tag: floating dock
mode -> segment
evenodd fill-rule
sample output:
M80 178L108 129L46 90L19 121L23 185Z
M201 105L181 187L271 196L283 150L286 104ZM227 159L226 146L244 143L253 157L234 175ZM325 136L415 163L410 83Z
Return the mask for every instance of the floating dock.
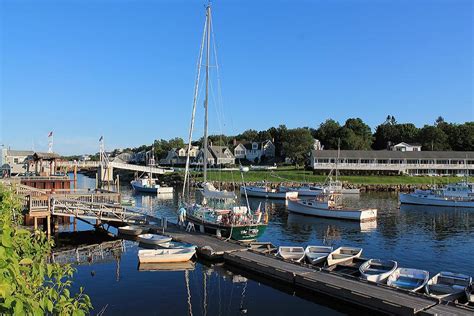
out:
M381 313L401 315L474 315L474 308L452 304L448 305L421 293L413 293L392 288L385 285L370 283L353 276L315 266L291 262L280 259L273 255L261 253L257 250L252 250L248 245L232 241L223 240L216 237L196 232L189 232L179 229L171 224L164 233L178 241L189 243L196 245L198 255L207 259L224 261L225 264L278 281L295 288L326 296Z

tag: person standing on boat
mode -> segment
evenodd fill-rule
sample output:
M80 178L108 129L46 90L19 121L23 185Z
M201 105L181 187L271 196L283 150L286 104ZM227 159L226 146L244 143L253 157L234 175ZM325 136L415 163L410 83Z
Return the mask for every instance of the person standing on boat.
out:
M182 206L179 210L178 215L179 215L178 222L179 220L178 225L184 227L185 227L186 215L186 209L183 207Z

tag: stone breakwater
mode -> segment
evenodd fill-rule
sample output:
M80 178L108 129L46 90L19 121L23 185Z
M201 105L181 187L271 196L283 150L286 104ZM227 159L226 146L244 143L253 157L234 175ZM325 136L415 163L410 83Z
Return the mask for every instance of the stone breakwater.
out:
M412 192L417 189L427 190L431 188L431 185L421 184L359 184L343 183L343 188L356 189L360 189L361 192ZM230 191L235 190L239 190L241 183L235 183L226 182L212 181L212 184L217 188L218 188ZM293 187L299 186L291 182L271 182L266 184L271 188L276 189L280 186ZM261 182L248 182L244 185L251 186L261 184ZM318 186L322 184L318 183L309 183L306 185L314 185Z

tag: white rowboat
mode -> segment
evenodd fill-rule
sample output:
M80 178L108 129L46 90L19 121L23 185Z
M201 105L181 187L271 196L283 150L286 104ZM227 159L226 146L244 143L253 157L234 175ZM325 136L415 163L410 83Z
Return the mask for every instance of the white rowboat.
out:
M415 269L407 268L398 268L388 277L387 281L387 285L393 287L410 291L415 292L421 289L426 285L429 280L429 272L424 270Z
M440 272L433 277L429 280L425 287L426 294L443 301L453 301L464 296L468 296L468 292L472 281L472 277L462 274L458 274L450 272Z
M303 247L279 246L278 250L278 254L281 258L294 261L299 262L305 257L305 251Z
M142 263L164 263L181 262L185 262L190 260L194 255L196 250L187 248L189 249L165 249L143 250L139 250L138 254L139 262Z
M307 246L305 249L305 256L308 262L312 264L317 264L322 262L325 261L329 254L333 251L333 247L323 246Z
M145 226L135 225L129 225L127 226L123 226L118 228L119 233L126 235L130 235L135 236L145 233L149 232L149 228Z
M344 247L340 247L330 253L327 259L328 266L330 266L343 263L359 257L361 256L363 250L362 248Z
M364 263L360 266L359 270L361 274L362 278L372 282L382 283L397 269L398 265L397 261L390 260L370 259Z
M157 245L165 243L171 242L172 238L166 236L154 234L142 234L138 236L138 241L141 243L153 245Z

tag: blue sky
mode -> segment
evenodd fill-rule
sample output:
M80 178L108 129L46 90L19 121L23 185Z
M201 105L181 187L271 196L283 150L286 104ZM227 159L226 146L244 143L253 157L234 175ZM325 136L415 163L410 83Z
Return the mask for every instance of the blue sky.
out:
M327 118L334 118L342 123L349 117L360 117L374 129L390 113L400 122L413 122L418 125L430 124L440 115L450 122L474 121L473 87L473 5L471 0L434 0L228 1L213 1L214 26L220 69L223 113L216 115L216 106L210 108L210 133L234 134L249 128L260 130L281 124L291 127L309 126L316 127ZM92 1L88 0L48 1L0 0L0 125L0 143L20 149L46 150L48 131L54 131L56 152L68 154L98 151L98 138L104 134L107 149L148 144L157 138L186 137L190 120L196 64L204 20L204 1ZM202 109L200 105L195 139L202 134Z

